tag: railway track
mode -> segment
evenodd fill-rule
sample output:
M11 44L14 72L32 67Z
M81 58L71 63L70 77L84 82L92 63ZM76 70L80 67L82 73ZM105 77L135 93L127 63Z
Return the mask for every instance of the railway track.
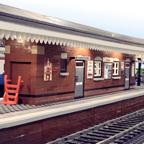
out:
M51 142L45 143L48 144L130 144L128 143L134 144L138 144L138 142L133 143L135 142L133 140L134 138L144 134L144 109L143 109L127 115L126 115L116 119L111 120L87 129L78 132L56 140Z

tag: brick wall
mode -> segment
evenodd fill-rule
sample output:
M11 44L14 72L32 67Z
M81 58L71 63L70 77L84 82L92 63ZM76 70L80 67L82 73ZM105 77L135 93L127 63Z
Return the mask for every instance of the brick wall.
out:
M117 58L121 61L125 61L128 57L132 61L133 59L132 55L128 55L119 53L109 52L105 52L93 50L79 48L75 48L60 46L50 44L43 44L37 43L39 44L29 42L19 43L16 40L12 41L10 39L6 41L6 45L10 45L10 54L6 54L5 59L6 60L5 65L5 72L12 81L14 83L16 83L18 75L21 75L24 82L21 86L20 92L23 103L36 104L43 104L68 100L74 99L75 81L75 60L70 60L70 57L80 55L86 56L90 56L91 61L97 56L104 57ZM87 79L87 61L85 61L85 73L84 96L86 97L101 94L124 90L124 76L119 80L110 79L106 80L99 81L95 81L92 79ZM44 58L53 58L52 77L52 81L44 81ZM60 76L61 60L61 53L67 53L68 56L67 61L67 71L70 75L65 77ZM45 50L45 54L32 54L31 52L32 46L44 46ZM130 83L132 84L136 81L134 77L130 77ZM102 73L102 77L104 77L104 64L103 62ZM119 75L121 68L121 63L119 63ZM131 68L130 70L130 76L131 76ZM34 96L37 95L37 97ZM131 64L132 67L132 62Z
M122 101L115 103L98 107L91 109L86 110L59 116L47 119L42 120L37 122L30 123L23 125L5 129L1 129L0 132L0 144L20 144L18 143L25 144L43 144L48 141L52 141L53 140L73 133L87 128L103 122L129 113L133 112L142 108L144 108L144 96L140 97Z
M38 122L36 122L23 125L10 128L6 129L4 129L0 130L0 144L41 144L42 142L42 124L44 124L40 121Z
M24 80L24 82L25 83L21 84L20 93L25 94L31 95L35 95L36 94L35 90L36 86L37 66L37 55L35 54L31 54L31 47L34 45L36 45L36 43L26 43L28 42L22 43L18 43L16 40L12 41L9 38L8 42L6 39L6 45L10 45L10 54L5 54L5 74L8 75L8 78L11 79L13 84L16 84L18 79L18 76L22 76L22 80ZM28 68L28 63L30 66L30 68Z

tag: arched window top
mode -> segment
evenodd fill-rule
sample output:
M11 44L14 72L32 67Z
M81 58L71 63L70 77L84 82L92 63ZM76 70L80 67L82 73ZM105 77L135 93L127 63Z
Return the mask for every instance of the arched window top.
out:
M126 62L130 62L132 61L128 58L124 61Z
M118 58L114 58L113 61L116 62L120 60Z
M98 61L102 61L102 58L98 56L97 57L96 56L94 60Z

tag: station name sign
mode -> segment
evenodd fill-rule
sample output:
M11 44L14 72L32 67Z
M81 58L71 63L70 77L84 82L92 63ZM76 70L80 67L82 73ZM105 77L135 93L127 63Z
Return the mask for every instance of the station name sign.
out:
M86 56L82 57L75 57L76 60L90 60L90 57L84 57Z
M103 57L103 62L113 62L113 58Z
M90 57L88 56L71 56L70 59L81 60L90 60Z

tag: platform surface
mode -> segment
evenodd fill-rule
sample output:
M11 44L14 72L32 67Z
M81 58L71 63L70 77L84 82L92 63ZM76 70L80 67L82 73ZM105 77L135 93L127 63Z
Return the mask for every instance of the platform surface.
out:
M0 104L0 129L7 128L32 122L48 118L51 118L57 116L71 113L96 107L104 105L109 104L120 101L132 98L135 98L144 95L144 86L142 85L142 86L136 87L136 88L132 90L128 90L120 92L113 93L85 98L68 101L59 103L48 104L39 106L22 105L18 105L12 106ZM2 100L1 98L0 101Z

